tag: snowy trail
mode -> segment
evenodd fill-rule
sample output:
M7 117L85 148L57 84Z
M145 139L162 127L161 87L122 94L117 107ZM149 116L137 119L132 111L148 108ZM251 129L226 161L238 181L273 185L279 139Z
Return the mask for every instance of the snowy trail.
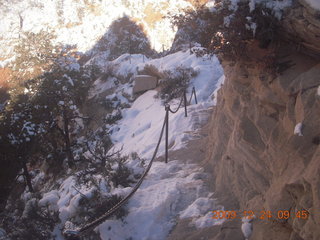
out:
M114 240L127 239L148 239L153 240L165 239L179 218L192 218L192 224L199 228L211 226L219 223L211 218L210 212L217 208L212 197L213 193L209 192L206 186L208 175L192 158L192 154L188 154L188 149L181 149L186 156L191 156L191 158L177 159L173 156L167 164L158 161L154 163L149 173L140 188L131 199L126 207L129 211L123 222L116 220L107 220L97 228L102 239L110 239ZM208 111L194 107L189 107L189 117L193 120L193 124L200 128L205 124L209 115ZM197 131L191 131L185 134L185 145L197 136ZM183 109L180 113L184 114Z
M217 58L210 56L197 57L188 51L182 51L157 59L147 59L139 54L130 57L126 54L111 62L106 63L100 59L100 67L106 67L109 63L115 67L115 73L125 76L129 73L136 74L138 69L143 69L146 64L155 66L157 69L174 71L178 67L195 69L199 74L191 79L187 98L189 99L191 87L195 87L198 100L198 104L188 105L188 117L185 117L184 110L180 109L177 113L169 115L169 163L165 164L162 159L165 152L164 139L160 145L157 157L141 186L128 202L126 206L128 213L122 221L112 217L94 229L100 236L102 240L121 240L125 239L138 240L160 240L165 239L178 221L183 218L191 218L191 224L199 228L219 224L211 218L211 212L217 208L212 197L213 193L208 190L206 183L209 176L198 163L204 159L199 159L197 144L192 149L188 144L201 137L198 130L207 122L211 109L215 104L217 91L224 80L223 71ZM130 103L125 96L131 95L132 87L131 82L116 85L111 78L106 81L96 80L96 88L92 92L91 97L111 90L112 94L104 97L110 100L117 98L116 104L125 103L131 107L121 109L122 119L111 125L107 125L108 132L114 144L114 150L122 149L121 154L130 156L133 152L140 158L135 159L129 158L125 165L136 174L142 174L141 159L145 159L145 166L149 163L158 141L165 114L165 110L162 100L156 97L158 91L152 90L146 92ZM58 239L62 239L60 228L64 226L65 222L77 215L81 196L80 192L89 198L93 195L94 188L89 188L84 185L78 187L79 192L75 190L75 180L73 175L59 182L59 188L55 190L44 194L41 203L58 211L61 223L53 230ZM99 183L100 192L106 195L116 195L124 197L131 191L133 186L125 188L120 186L116 188L109 187L104 177L98 174L93 176ZM176 109L180 99L175 99L170 102L172 109Z
M199 74L190 81L190 87L195 86L198 103L188 106L188 117L185 117L184 110L180 109L177 113L169 115L169 164L159 161L154 163L144 181L133 197L129 201L127 205L128 213L123 222L119 220L108 220L95 229L100 232L100 237L104 240L111 240L129 239L138 240L142 239L157 240L165 239L179 218L192 218L191 224L199 228L210 226L217 224L211 217L211 211L217 207L212 197L213 193L208 191L205 183L208 177L203 168L195 162L194 155L186 147L190 141L199 137L198 130L207 122L209 115L208 109L215 105L215 93L224 80L221 67L216 57L202 57L198 58L188 52L179 52L160 59L151 60L146 64L151 64L162 70L173 70L177 67L193 67ZM165 114L165 110L163 104L159 98L155 98L157 91L150 90L136 99L131 108L123 111L123 118L112 130L112 139L115 144L115 149L123 148L123 154L129 154L134 151L143 159L150 160L158 139ZM120 72L127 71L131 66L126 64L120 56L116 63L121 62ZM163 160L165 149L163 139L158 154L158 159ZM176 109L180 99L176 99L171 104L172 109ZM170 158L170 154L178 151L181 153L178 158L174 157ZM132 58L139 62L140 55ZM138 68L144 68L144 64Z

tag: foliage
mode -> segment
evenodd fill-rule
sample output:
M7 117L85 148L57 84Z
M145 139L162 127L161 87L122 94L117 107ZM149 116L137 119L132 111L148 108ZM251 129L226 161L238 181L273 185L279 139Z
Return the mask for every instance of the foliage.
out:
M57 56L59 46L53 46L52 40L56 38L55 34L42 30L38 33L28 32L21 33L18 43L15 47L14 50L16 57L15 61L12 67L16 74L16 78L23 80L33 77L40 74L44 71L49 69L50 65L53 63Z
M159 79L161 79L165 78L165 74L158 70L154 65L150 64L146 64L142 70L138 71L138 74L141 75L148 75L156 77Z
M169 101L175 98L181 98L186 90L188 86L190 79L196 77L197 73L193 68L189 68L177 67L172 71L168 70L163 73L166 77L164 78L162 82L159 83L161 90L159 94L161 98L167 101Z
M212 54L217 54L221 56L225 59L235 61L236 59L248 57L246 53L250 40L257 39L260 43L260 48L267 48L271 42L276 41L274 32L277 31L278 21L270 9L262 5L257 5L253 11L250 10L247 2L239 2L237 11L231 11L226 1L217 4L216 11L211 11L204 5L200 6L195 10L186 10L184 14L175 15L171 17L173 24L179 28L178 33L173 45L173 49L178 48L181 44L185 43L191 44L196 42L200 43L203 47L208 48Z
M48 209L46 206L40 206L38 202L39 200L36 196L32 198L25 203L21 200L11 206L5 210L1 217L1 221L6 230L8 239L12 239L21 240L29 239L46 240L52 238L52 232L54 228L59 221L59 212ZM15 211L9 212L14 209Z
M86 138L84 149L91 154L84 154L83 156L86 160L82 163L86 165L84 170L82 170L77 173L77 180L78 184L90 186L94 185L98 186L98 185L94 177L95 174L101 174L104 178L108 179L108 184L112 187L117 187L120 185L124 187L128 187L133 182L130 176L132 173L130 169L126 166L126 162L129 157L121 156L120 155L121 150L111 153L109 152L112 146L112 143L109 137L105 132L105 130L101 130L95 133L87 133ZM85 167L81 166L81 170Z
M10 166L10 170L0 174L9 177L2 182L12 181L22 167L27 168L26 165L35 164L40 164L46 161L51 167L60 168L66 157L70 168L74 164L73 151L75 150L72 135L76 134L80 130L78 122L82 119L80 114L79 109L86 99L91 85L91 80L94 70L90 67L86 67L80 66L72 55L71 48L68 47L61 50L58 58L54 61L51 69L37 77L26 81L21 85L20 89L11 92L11 98L4 111L0 113L0 133L1 135L0 148L1 164L4 166Z
M109 59L113 60L122 55L126 53L132 54L136 54L141 53L150 56L154 54L154 52L151 48L150 42L144 32L142 25L138 25L132 20L127 16L125 16L113 22L110 27L108 32L100 39L96 45L96 51L109 51Z
M104 123L107 124L111 125L116 123L117 121L122 119L122 115L120 110L115 110L112 114L108 114L104 120Z
M121 197L120 197L116 195L107 196L103 194L99 190L95 190L92 195L88 198L89 197L82 197L79 202L79 210L76 218L74 218L75 222L79 223L83 223L85 221L83 220L89 221L89 222L98 218L99 217L114 206L119 202L121 201ZM114 214L118 218L123 218L128 213L126 209L125 208L121 208Z

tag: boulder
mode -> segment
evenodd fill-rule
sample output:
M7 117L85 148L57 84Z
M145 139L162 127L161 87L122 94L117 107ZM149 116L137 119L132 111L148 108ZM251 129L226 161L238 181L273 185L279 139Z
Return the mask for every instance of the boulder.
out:
M135 76L133 80L134 80L133 94L134 94L145 91L153 89L157 87L158 79L155 77L148 75L139 75Z

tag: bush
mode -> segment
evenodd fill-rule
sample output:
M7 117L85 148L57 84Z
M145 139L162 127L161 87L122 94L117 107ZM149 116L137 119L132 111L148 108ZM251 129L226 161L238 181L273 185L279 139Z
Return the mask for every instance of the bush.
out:
M162 100L169 101L175 98L180 98L186 90L188 86L190 79L196 77L198 73L192 68L188 68L178 67L172 71L165 71L164 73L166 77L163 81L159 83L161 90L159 94Z
M57 53L60 46L56 46L51 42L57 37L53 34L42 30L38 33L28 32L24 32L22 33L18 43L14 48L16 58L12 66L15 71L16 78L24 80L40 75L44 71L50 69L51 66L56 57L58 57Z
M148 75L156 77L159 79L163 79L165 76L165 74L159 71L154 65L150 64L146 64L142 70L138 71L138 74L141 75Z
M223 59L234 61L241 58L248 58L247 54L250 41L255 39L259 41L260 48L267 48L270 43L274 42L279 22L270 9L261 4L256 4L255 9L251 11L247 2L239 2L236 11L230 10L229 6L230 2L217 2L216 6L216 11L210 11L204 4L195 10L186 10L184 14L175 15L171 17L173 24L179 28L178 32L180 33L176 38L177 43L173 43L173 46L182 41L183 36L188 36L187 43L191 43L196 42L200 43L202 47L208 48L212 54L217 54L224 57ZM178 48L179 46L174 47Z
M21 240L29 239L46 240L52 238L52 232L54 228L59 221L59 213L55 211L51 211L46 207L40 207L38 204L38 198L32 198L26 202L22 208L17 206L13 205L14 209L8 208L4 211L4 216L1 220L6 231L8 239L12 239Z
M90 198L84 197L81 198L79 202L79 209L77 217L74 219L75 223L79 223L80 224L84 222L89 222L96 219L101 216L119 202L120 202L122 198L116 195L108 196L106 196L99 191L100 190L95 190ZM128 213L124 208L120 208L119 210L115 212L116 219L117 218L121 218L125 217Z
M115 123L119 120L122 119L122 115L120 110L116 110L118 111L114 111L112 114L108 114L104 120L104 123L107 124L111 125Z

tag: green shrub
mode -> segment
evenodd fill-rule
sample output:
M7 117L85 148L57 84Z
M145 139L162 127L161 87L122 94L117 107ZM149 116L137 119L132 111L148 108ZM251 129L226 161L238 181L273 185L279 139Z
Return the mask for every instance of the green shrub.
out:
M119 202L120 202L122 198L116 195L108 196L106 196L98 190L95 190L90 198L84 197L81 198L79 202L79 210L77 216L76 218L75 216L75 223L79 223L80 224L84 222L89 222L96 219L101 216ZM120 208L119 210L115 212L115 216L118 218L122 218L126 216L129 212L124 208Z
M7 233L7 239L23 240L28 239L46 240L52 238L52 232L57 223L59 223L59 213L56 211L51 211L46 207L40 207L38 204L38 198L32 198L25 203L23 207L19 209L17 206L13 205L14 209L9 208L7 207L4 213L1 217L1 221Z
M218 1L216 5L216 11L210 11L204 4L195 10L190 9L185 11L185 13L171 16L172 23L179 28L174 44L175 48L179 48L179 46L175 46L187 36L186 43L190 44L196 42L200 43L202 47L207 48L211 54L217 54L227 60L235 61L241 58L248 58L248 49L250 46L250 41L255 39L259 41L260 48L268 48L269 44L275 42L275 38L279 20L274 16L273 11L262 4L256 4L255 9L251 11L247 1L238 3L236 12L230 9L231 1Z

